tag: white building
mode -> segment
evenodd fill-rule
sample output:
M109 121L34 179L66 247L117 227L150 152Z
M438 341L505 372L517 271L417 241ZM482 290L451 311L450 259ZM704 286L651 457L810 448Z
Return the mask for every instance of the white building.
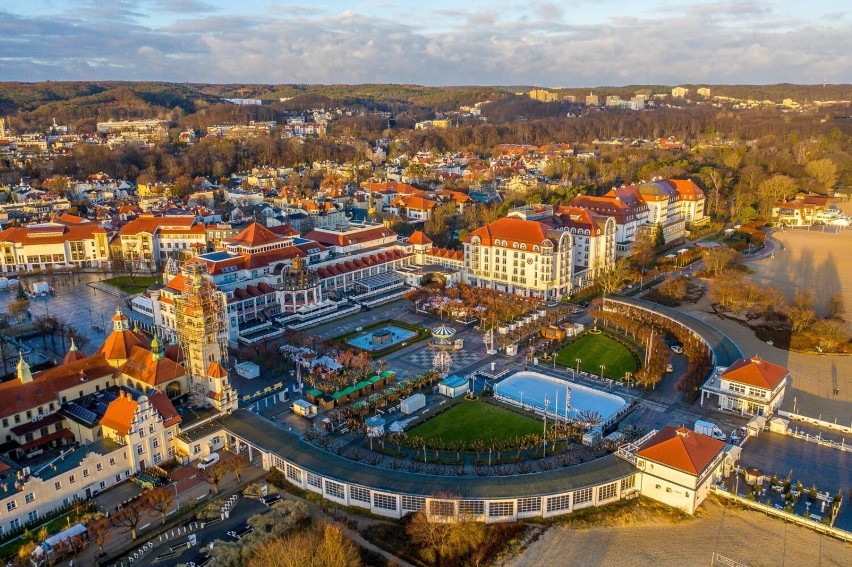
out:
M725 460L725 443L682 427L666 426L645 443L636 454L636 466L642 473L640 481L640 494L659 501L690 514L706 499L714 482L721 479Z
M718 409L730 410L749 415L771 416L780 406L783 400L790 373L788 369L756 356L749 358L741 358L729 367L718 367L701 388L701 406L710 395L718 396Z
M109 261L108 235L104 229L93 223L72 224L48 223L16 228L9 228L0 232L0 272L13 272L69 266L86 267L98 267Z
M117 254L126 261L136 262L150 269L155 269L168 259L172 257L181 259L189 257L207 249L207 231L204 224L191 215L157 216L150 214L144 214L124 225L119 232Z

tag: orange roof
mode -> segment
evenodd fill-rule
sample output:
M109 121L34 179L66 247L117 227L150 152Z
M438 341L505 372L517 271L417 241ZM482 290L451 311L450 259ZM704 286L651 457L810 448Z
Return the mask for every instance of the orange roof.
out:
M408 238L408 243L416 245L421 245L432 244L432 240L427 237L423 231L417 230Z
M696 185L691 179L682 180L674 179L666 179L665 182L677 190L682 200L695 201L700 200L705 198L705 195L701 188Z
M0 417L6 417L37 406L46 405L57 400L59 392L80 384L81 381L92 380L113 375L114 370L106 364L103 354L97 354L52 368L35 374L31 382L23 383L16 379L0 383Z
M226 245L254 247L273 242L280 241L281 237L256 222L254 222L233 238L226 241Z
M137 334L130 330L113 330L97 352L103 353L107 360L112 360L129 359L134 346L145 346L145 341Z
M398 197L390 204L393 206L401 205L407 209L411 209L424 211L433 209L438 203L435 201L416 195L407 195Z
M167 428L180 423L182 419L169 398L161 392L157 391L152 393L148 397L149 401L163 419L163 426Z
M143 347L134 346L130 355L118 370L121 373L151 386L158 386L181 377L185 374L184 368L172 360L166 357L156 360L153 352Z
M71 346L68 351L63 360L63 364L65 364L86 358L86 355L76 347L72 337Z
M756 355L751 358L742 358L738 360L722 373L721 378L727 380L760 388L772 390L789 374L789 369L770 362Z
M58 217L57 222L63 223L74 224L79 224L89 222L86 218L71 214L67 213L63 213Z
M130 395L123 390L119 390L119 397L112 401L108 406L100 423L103 426L116 431L120 435L125 436L129 434L138 404Z
M484 246L493 246L495 240L506 240L508 248L515 242L521 242L535 245L539 245L548 238L545 225L539 222L512 217L504 217L485 226L475 230L468 234L465 242L469 242L475 236L479 236Z
M222 367L218 362L212 361L208 367L207 372L208 377L217 379L228 378L228 374L227 370Z
M724 442L681 427L665 426L655 435L637 452L636 456L697 476L712 462L725 446Z
M0 242L12 242L26 245L53 244L93 239L95 234L107 234L104 229L94 224L82 224L70 225L53 224L49 225L35 225L27 227L15 227L0 231Z
M396 236L396 232L384 227L379 226L350 231L343 233L339 233L331 230L317 229L306 234L303 238L328 246L345 246L362 243L367 241Z
M156 217L150 214L143 214L138 218L129 222L121 228L120 235L133 235L145 232L153 234L162 228L187 230L193 226L196 217L187 215L183 215Z

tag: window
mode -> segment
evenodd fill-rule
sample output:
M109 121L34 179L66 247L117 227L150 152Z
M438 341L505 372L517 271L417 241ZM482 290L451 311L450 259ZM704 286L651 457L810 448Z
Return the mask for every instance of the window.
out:
M111 457L109 462L111 466L116 464L115 458L113 457L112 459Z
M125 479L130 477L131 471L129 469L124 472Z
M138 430L140 438L145 436L145 432L143 428L139 427L141 428Z
M197 454L200 453L201 449L201 448L200 444L197 444L193 446L193 454Z
M11 511L17 508L17 505L15 500L13 500L7 503L7 511Z
M157 464L162 460L162 457L160 452L156 452L153 458L154 463Z
M557 496L547 498L547 512L551 512L563 510L568 510L570 507L570 494L565 495Z
M18 518L16 518L10 522L10 529L14 531L20 528L20 522Z
M541 499L537 497L532 498L522 498L518 500L518 514L522 513L539 512L541 509Z
M430 501L430 508L429 515L434 516L451 517L455 515L455 504L453 501L439 500Z
M425 498L420 497L406 496L401 496L402 508L403 511L409 511L416 512L421 510L425 508Z
M8 418L3 418L2 420L2 424L4 428L9 426Z
M101 463L97 463L96 465L96 469L97 471L101 471L102 469L103 468Z
M592 488L587 488L576 491L574 494L574 505L578 504L592 501Z
M61 483L60 481L56 481L54 485L55 486L55 490L60 490L61 488Z
M25 497L25 501L26 503L30 503L33 502L34 498L34 493L27 493Z
M350 496L352 500L368 503L370 502L370 491L367 489L355 486L350 486Z
M490 502L488 508L488 517L502 517L514 515L514 501L502 501L500 502Z
M144 451L142 445L138 445L136 449L137 453L137 455L142 455Z
M121 476L120 474L116 474L115 476L115 480L116 482L120 482L121 480Z
M344 485L334 482L326 480L325 485L325 490L327 495L333 497L341 499L345 499L345 492Z
M32 412L31 410L27 410L26 413L27 419L31 419L32 417Z
M318 475L308 472L307 475L307 481L308 485L313 486L317 488L322 488L322 478Z
M610 483L599 488L598 499L599 501L611 499L617 497L617 483Z
M397 510L397 501L395 496L378 493L373 493L373 503L374 507L389 510Z
M73 484L74 483L76 482L76 478L75 475L70 475L69 478L69 483Z
M485 503L481 500L462 500L459 504L459 514L462 514L470 516L482 516L485 512Z
M21 420L20 415L16 415L15 414L14 421L16 424L20 424L21 422Z
M621 490L623 491L627 489L634 488L636 480L635 474L631 476L621 480Z

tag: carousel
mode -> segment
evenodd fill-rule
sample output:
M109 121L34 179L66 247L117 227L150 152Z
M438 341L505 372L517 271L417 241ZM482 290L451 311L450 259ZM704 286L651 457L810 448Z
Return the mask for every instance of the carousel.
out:
M431 330L431 337L429 341L429 346L436 349L443 350L460 350L463 346L463 339L455 339L456 330L445 325L442 325Z

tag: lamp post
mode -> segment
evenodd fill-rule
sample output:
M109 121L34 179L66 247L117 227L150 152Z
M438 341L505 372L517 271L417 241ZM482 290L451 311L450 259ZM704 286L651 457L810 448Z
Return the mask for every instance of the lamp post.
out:
M543 430L543 458L546 457L546 445L547 441L546 437L547 413L549 405L549 400L546 394L544 399Z
M576 374L579 374L579 366L582 361L580 358L576 358L575 360L576 364L576 368L575 375L576 377Z
M606 369L605 365L601 364L600 367L600 378L602 381L604 377L603 374L604 370Z
M180 504L178 490L177 481L176 481L171 484L174 486L175 494L175 498L177 506L177 509L179 512L180 508Z

